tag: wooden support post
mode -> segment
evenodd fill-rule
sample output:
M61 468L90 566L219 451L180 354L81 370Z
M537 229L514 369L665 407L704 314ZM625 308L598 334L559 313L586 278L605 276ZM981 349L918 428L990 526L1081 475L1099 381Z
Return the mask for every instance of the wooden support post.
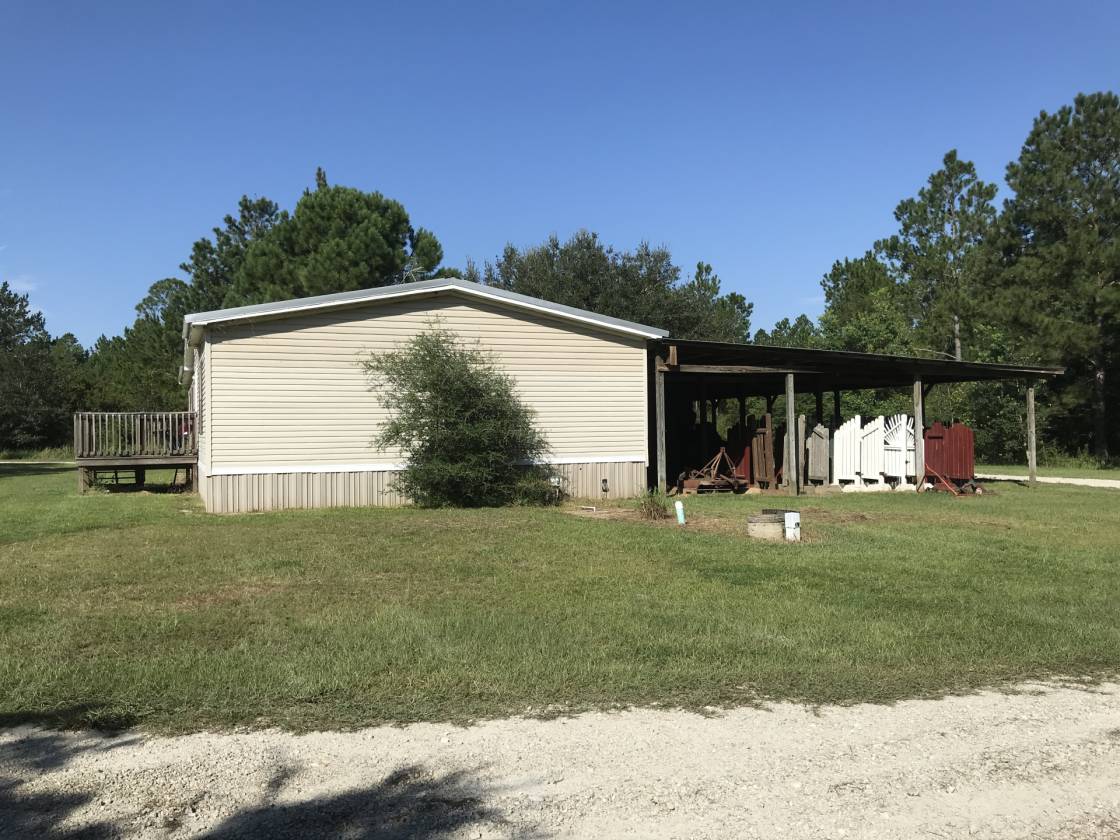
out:
M807 420L804 414L798 416L796 444L797 444L797 481L799 490L805 486L806 470L806 452Z
M657 485L659 492L663 494L667 492L667 460L666 437L666 408L665 373L659 369L656 369L655 376L656 445ZM660 367L661 360L658 356L656 368Z
M815 424L823 424L823 392L817 391L815 394Z
M1027 408L1027 451L1029 482L1031 486L1035 486L1037 482L1036 424L1035 411L1035 389L1032 385L1027 388L1026 396Z
M706 463L711 456L709 452L708 429L708 402L705 383L701 380L700 389L700 398L699 402L701 437L701 461ZM689 467L699 468L702 464L696 464Z
M738 399L739 421L740 428L742 433L745 434L746 426L746 398L743 396L739 396Z
M769 395L765 397L766 403L766 413L772 415L773 413L774 404L776 399L776 395Z
M797 495L800 489L799 466L800 459L795 441L797 430L794 373L786 374L786 453L783 465L783 474L791 495Z
M84 467L79 467L77 471L78 475L78 490L80 494L84 494L88 489L91 482L89 473Z
M925 483L924 423L922 381L919 375L914 378L913 393L913 403L915 446L915 468L916 488L921 493Z
M842 422L841 405L841 391L835 390L833 393L833 428L834 430L839 428Z

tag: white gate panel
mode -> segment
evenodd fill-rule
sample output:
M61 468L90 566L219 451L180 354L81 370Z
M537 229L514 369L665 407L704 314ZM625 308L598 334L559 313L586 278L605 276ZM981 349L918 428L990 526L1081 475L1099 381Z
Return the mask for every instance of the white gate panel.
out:
M808 480L828 484L830 474L830 440L829 429L821 424L817 424L813 429L807 444L808 450Z
M897 414L887 419L884 436L885 454L884 472L887 477L896 480L901 480L915 475L915 456L914 419L905 414Z
M861 432L861 419L859 415L855 415L837 429L834 436L833 455L833 483L838 484L844 481L858 482L860 478Z
M864 481L878 483L883 481L884 465L884 417L880 415L868 423L860 432L861 442L860 448L861 454L860 474Z

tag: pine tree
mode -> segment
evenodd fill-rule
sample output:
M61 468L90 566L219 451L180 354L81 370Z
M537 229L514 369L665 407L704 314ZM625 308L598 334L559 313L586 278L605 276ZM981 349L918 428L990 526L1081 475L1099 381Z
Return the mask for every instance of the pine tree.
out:
M1043 361L1065 365L1070 372L1056 387L1067 411L1069 431L1089 440L1097 457L1107 458L1111 449L1109 415L1115 408L1115 387L1109 380L1120 344L1120 100L1114 93L1078 94L1073 105L1038 116L1017 160L1007 167L1007 182L1016 195L1005 203L1003 218L1003 254L1007 267L1001 277L1005 292L1000 304ZM1091 424L1080 423L1080 406L1091 406Z

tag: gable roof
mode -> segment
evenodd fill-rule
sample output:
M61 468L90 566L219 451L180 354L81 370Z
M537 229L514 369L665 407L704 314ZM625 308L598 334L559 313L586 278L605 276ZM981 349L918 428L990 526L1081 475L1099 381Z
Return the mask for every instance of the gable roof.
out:
M520 309L546 314L560 319L589 324L607 331L653 339L668 337L668 331L636 323L457 278L440 278L368 289L202 312L185 315L183 329L184 357L180 383L189 384L193 373L193 359L189 348L198 345L205 327L213 325L274 318L310 311L339 309L374 302L421 296L431 296L450 291Z

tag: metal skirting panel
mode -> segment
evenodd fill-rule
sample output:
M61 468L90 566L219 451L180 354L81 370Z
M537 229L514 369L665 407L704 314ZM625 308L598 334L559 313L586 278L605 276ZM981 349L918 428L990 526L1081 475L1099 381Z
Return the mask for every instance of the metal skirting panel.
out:
M615 499L630 498L645 492L647 488L647 467L644 462L621 462L558 464L552 467L561 477L563 490L570 498L585 499ZM607 491L603 490L603 480L607 481Z
M398 474L394 472L315 472L226 475L214 475L201 479L207 488L202 494L207 512L238 513L290 509L302 509L336 507L395 506L403 504L404 498L391 488Z
M337 507L398 506L408 501L392 488L398 473L389 471L343 471L224 475L210 475L200 479L200 491L207 511L215 513L241 513L288 509ZM618 499L636 496L646 490L647 468L643 462L565 463L553 467L561 477L563 490L569 497L581 499ZM602 489L605 478L607 490Z

